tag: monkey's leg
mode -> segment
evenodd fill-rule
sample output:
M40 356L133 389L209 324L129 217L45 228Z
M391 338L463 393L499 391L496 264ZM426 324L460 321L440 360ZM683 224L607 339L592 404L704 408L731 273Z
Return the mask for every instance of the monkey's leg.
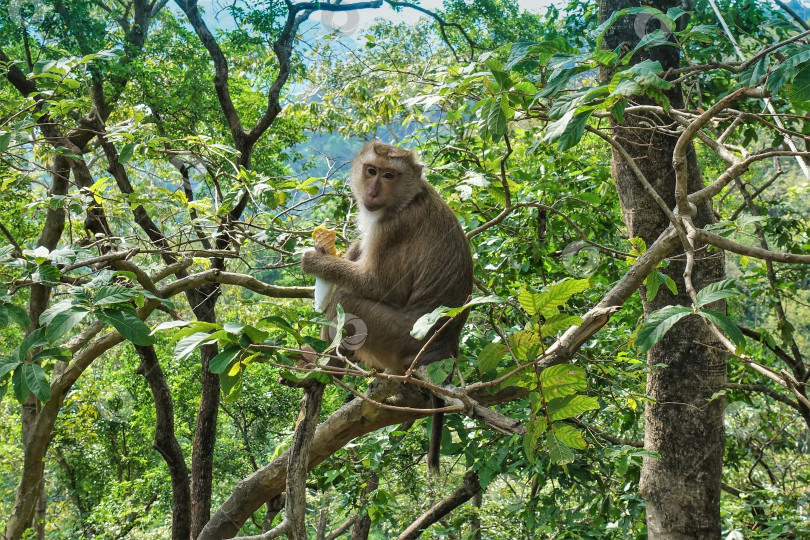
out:
M416 319L385 303L361 298L347 296L337 298L346 312L360 318L366 324L369 338L376 342L369 344L377 361L386 368L401 373L408 369L413 360L420 351L425 340L419 341L411 336L410 332ZM428 470L432 475L439 472L441 446L443 431L444 413L437 413L433 416L427 460ZM453 356L444 339L438 339L435 344L423 352L419 362L421 366ZM445 407L445 400L433 393L432 400L433 408ZM422 366L416 372L417 377L427 382L432 382ZM377 341L384 339L384 350L380 351ZM442 327L440 321L435 328ZM451 382L449 377L445 384Z
M335 301L343 306L344 311L358 317L367 327L369 336L373 339L380 341L390 339L389 348L405 347L409 352L415 352L419 350L419 341L412 337L410 333L416 320L416 318L391 305L381 301L361 297L353 296L339 289L335 297Z

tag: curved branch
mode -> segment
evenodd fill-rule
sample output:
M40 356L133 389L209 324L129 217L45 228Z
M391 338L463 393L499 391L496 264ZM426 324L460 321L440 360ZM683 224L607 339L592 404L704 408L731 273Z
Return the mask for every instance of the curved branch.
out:
M694 232L696 238L700 241L738 254L775 262L795 264L810 264L810 255L788 253L771 251L756 247L748 246L743 245L721 236L703 229L695 229Z
M783 10L787 13L805 30L810 32L810 27L804 19L790 7L780 0L775 0L775 3Z
M750 392L755 392L764 394L796 410L801 412L800 409L799 403L790 399L771 388L762 384L750 384L728 383L726 385L727 388Z
M168 298L182 292L207 284L224 284L240 286L266 296L276 298L313 298L314 287L290 287L270 285L248 275L223 271L216 269L211 269L179 279L161 288L159 292L161 297Z
M416 520L397 537L397 540L412 540L418 538L425 529L437 522L443 517L472 498L474 496L481 491L478 475L476 472L471 471L466 474L462 485L448 496L440 501L423 514Z
M679 214L689 214L689 206L687 186L687 164L686 153L698 131L713 118L723 111L736 101L746 98L768 98L768 93L762 88L741 88L720 100L687 126L680 135L673 151L673 165L676 175L675 196Z
M214 62L215 71L214 84L219 102L237 148L241 149L246 135L240 119L230 95L228 82L229 72L227 59L199 13L197 0L175 0L177 4L182 10Z
M447 40L445 32L445 27L452 27L459 31L470 47L470 51L469 60L472 61L474 57L475 51L478 47L474 40L469 35L464 27L457 23L446 21L436 13L420 6L404 2L385 0L385 2L393 7L407 7L423 13L433 18L440 25L440 29L445 41L455 56L455 51L452 46Z

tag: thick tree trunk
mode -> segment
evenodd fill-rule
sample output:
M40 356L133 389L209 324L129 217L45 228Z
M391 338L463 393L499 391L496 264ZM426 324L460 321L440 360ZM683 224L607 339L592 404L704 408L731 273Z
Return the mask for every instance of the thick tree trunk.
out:
M213 475L213 458L216 436L220 387L219 375L211 372L209 368L210 360L219 353L216 343L200 347L202 379L201 398L199 406L192 452L191 483L191 538L195 540L210 519ZM215 308L219 295L219 288L209 286L194 290L188 297L198 321L216 322Z
M660 453L660 459L645 458L641 476L640 491L646 502L648 537L657 540L714 539L720 537L720 485L724 445L723 398L710 399L725 387L726 357L705 345L719 345L701 318L691 316L678 323L648 354L650 370L647 381L647 394L653 400L646 408L645 449ZM676 138L648 127L672 124L668 118L627 114L622 126L616 125L612 134L623 146L670 208L675 208L675 176L672 160ZM620 155L613 151L612 173L620 198L629 237L641 237L649 246L669 224L667 217L643 188ZM622 18L607 32L604 43L606 49L614 50L623 43L632 49L646 31L661 28L661 23L653 19L644 26L644 14ZM678 295L674 296L663 286L651 303L646 300L646 290L641 290L645 315L670 304L691 305L683 280L685 260L675 257L665 272L677 283ZM724 277L723 253L717 250L709 252L696 245L696 262L692 277L697 290ZM678 50L671 46L660 46L635 54L632 64L648 59L660 61L664 71L679 66ZM688 188L690 193L704 186L696 155L692 149L688 156ZM605 21L614 11L640 5L628 0L600 0L600 18ZM695 225L701 227L713 221L710 203L698 208ZM681 88L675 88L666 93L674 108L684 105ZM680 4L673 0L658 0L648 3L663 12ZM634 102L649 103L646 98L636 97Z
M191 502L188 470L183 453L174 431L174 413L173 402L170 391L153 346L134 346L141 361L136 371L146 379L152 392L156 413L155 437L153 446L163 457L168 467L172 486L172 540L189 540L190 534Z

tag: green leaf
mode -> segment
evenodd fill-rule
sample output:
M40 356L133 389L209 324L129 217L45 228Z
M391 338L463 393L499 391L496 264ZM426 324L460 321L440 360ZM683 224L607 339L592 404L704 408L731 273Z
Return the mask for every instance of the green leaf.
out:
M713 323L723 330L732 342L739 346L743 345L745 342L745 338L743 333L737 326L736 321L730 317L720 312L712 310L699 310L697 314Z
M70 264L76 261L76 252L71 249L57 249L50 252L48 256L51 262L55 264Z
M0 360L0 378L4 377L8 373L12 371L18 367L21 363L14 358L8 357L2 357Z
M754 64L749 71L747 71L741 75L742 80L742 84L751 87L757 86L760 78L767 73L769 65L770 57L769 55L764 55L759 61Z
M567 329L572 326L579 326L584 321L581 317L564 313L559 313L550 317L549 317L541 327L541 337L548 337L556 335L559 331Z
M553 310L568 301L573 295L586 290L591 287L589 279L581 279L579 280L566 280L550 285L547 291L540 293L531 293L525 290L519 294L518 300L527 312L532 316L538 313L546 314L550 317L557 314Z
M48 325L56 315L70 309L74 306L73 301L69 299L60 302L43 311L39 318L39 324L42 326Z
M574 53L578 52L561 37L551 40L542 42L528 41L519 41L511 45L510 49L510 53L506 63L503 69L510 70L516 67L534 67L545 64L552 55L559 52L566 53ZM537 57L537 60L526 61L526 57L530 56Z
M455 361L451 358L449 359L445 359L441 361L428 364L426 367L428 375L435 384L440 385L444 384L449 379L452 372Z
M527 433L523 438L523 449L528 461L534 465L538 438L547 430L547 423L545 417L538 417L527 424Z
M45 402L49 400L51 396L49 381L47 376L40 365L31 363L26 363L22 365L23 375L27 386L41 402Z
M121 149L118 159L119 163L123 165L129 161L133 156L136 148L136 144L132 143L126 143Z
M16 351L18 360L21 362L26 360L27 353L31 350L48 344L47 340L44 338L45 330L42 328L38 328L23 339Z
M490 70L501 91L506 91L510 89L514 83L513 82L508 73L500 69L500 63L494 60L490 60L485 63Z
M122 311L110 309L102 309L95 312L96 317L101 321L111 325L126 339L137 345L146 346L154 344L154 339L150 335L150 328L133 313L128 311Z
M161 323L154 328L150 333L150 335L154 335L156 332L173 328L180 327L184 327L190 324L188 321L178 320L174 320Z
M179 361L187 359L199 346L217 341L220 334L225 334L226 332L221 330L210 334L206 332L197 332L180 340L175 347L174 354L174 359Z
M9 133L3 133L0 137L0 153L5 152L10 144L12 133L8 132Z
M565 424L560 424L554 423L552 427L555 437L562 443L571 448L582 450L586 448L587 444L584 439L582 432L572 426Z
M140 295L139 292L133 289L125 287L121 285L111 285L102 287L97 291L92 302L96 305L114 304L128 301Z
M516 354L519 360L527 361L532 360L542 343L536 332L531 330L522 330L510 336L510 341L513 352Z
M665 282L665 283L672 294L672 295L676 296L678 293L677 286L675 282L671 277L667 276L666 275Z
M598 399L596 397L580 395L573 395L560 398L556 398L548 402L547 409L551 421L560 420L577 416L589 410L594 410L599 409Z
M479 353L477 360L478 369L481 374L486 373L496 367L509 349L502 343L490 343Z
M292 328L286 320L281 317L275 316L269 316L261 319L257 324L258 327L273 326L271 327L280 329L291 336L298 342L304 341L302 337L294 328Z
M696 296L695 307L698 308L722 299L728 298L740 294L737 289L735 280L724 280L707 285Z
M568 86L569 81L575 76L590 68L586 65L576 65L573 67L568 67L571 62L575 62L582 59L581 55L567 55L555 54L549 64L549 66L556 65L560 66L554 69L549 77L545 87L538 95L538 97L545 98L553 97Z
M530 316L534 316L541 311L543 298L541 294L523 290L518 294L518 301Z
M543 141L550 142L558 141L558 151L564 151L570 149L578 143L582 137L589 117L593 112L593 108L584 112L575 114L576 110L572 109L567 112L562 118L548 125Z
M578 366L569 364L559 364L561 365L552 366L543 370L540 375L540 380L542 392L544 397L547 402L553 399L563 397L585 391L587 388L586 373L584 369Z
M27 399L30 393L30 390L23 375L24 370L21 368L15 370L12 376L12 384L14 391L15 397L20 404L24 403Z
M791 83L789 92L787 97L791 102L796 103L810 101L810 65L805 65L795 76Z
M227 322L223 325L223 329L227 332L234 335L239 335L242 331L245 325L237 323L231 322Z
M264 331L259 330L251 325L248 324L243 326L241 333L245 336L247 336L252 344L260 344L269 337L269 333Z
M223 373L231 362L242 350L242 348L238 346L230 346L212 358L209 364L209 368L212 373Z
M425 338L429 332L440 319L446 316L449 309L443 306L441 306L422 316L415 322L411 331L411 336L419 340Z
M610 111L617 123L622 124L624 119L624 112L626 108L627 104L627 98L621 98L611 107Z
M31 278L36 281L50 282L49 286L55 285L59 280L61 276L61 273L59 269L49 264L41 264Z
M672 305L653 312L648 318L643 327L639 332L636 339L636 343L642 353L645 353L651 348L663 337L670 328L683 318L693 313L692 309L686 306Z
M488 109L484 113L484 121L485 133L493 140L499 140L507 132L507 120L506 111L509 107L505 107L503 99L499 98L494 100Z
M490 304L501 304L506 303L504 299L495 295L489 295L487 296L474 298L469 302L457 308L447 308L447 315L452 317L457 315L469 308L477 305Z
M41 360L45 358L53 358L62 361L67 361L71 358L71 353L69 350L62 347L55 347L42 350L32 357L32 362L36 362Z
M225 396L224 401L227 403L231 403L237 400L241 396L243 384L243 372L241 370L232 375L220 374L220 383L223 396ZM284 372L279 375L284 376Z
M646 298L648 302L652 302L655 298L661 285L666 282L667 276L658 270L655 270L649 274L645 281L645 283L647 290Z
M52 318L50 322L45 328L45 336L48 341L52 343L79 324L90 311L85 308L77 306L67 310L59 312Z
M2 305L7 309L8 315L22 330L27 330L31 323L28 313L22 308L10 303Z
M777 66L769 76L766 84L766 88L773 93L777 93L781 86L793 80L796 75L800 72L804 63L810 60L810 47L799 45L794 45L785 49L783 52L786 58L782 63Z
M554 435L553 431L549 431L546 438L546 444L548 451L550 460L555 464L562 465L573 462L575 456L572 449L561 441Z

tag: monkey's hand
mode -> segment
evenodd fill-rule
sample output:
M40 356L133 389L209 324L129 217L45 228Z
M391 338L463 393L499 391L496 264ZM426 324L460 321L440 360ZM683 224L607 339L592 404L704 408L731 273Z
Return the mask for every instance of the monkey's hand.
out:
M306 251L303 254L301 262L302 271L307 274L318 276L320 272L319 271L328 260L337 257L327 254L325 250L322 246L316 244L315 249Z

